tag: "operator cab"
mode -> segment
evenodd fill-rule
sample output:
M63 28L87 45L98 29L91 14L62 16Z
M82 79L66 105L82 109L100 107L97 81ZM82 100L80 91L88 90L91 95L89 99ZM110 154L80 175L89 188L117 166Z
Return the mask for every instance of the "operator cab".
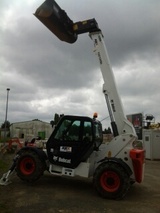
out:
M93 151L98 149L103 140L102 130L102 126L100 122L94 118L92 119L88 117L77 116L73 116L65 115L67 116L63 116L55 128L48 141L47 142L47 152L49 160L52 164L60 165L66 167L73 168L77 167L80 163L86 161L89 156Z

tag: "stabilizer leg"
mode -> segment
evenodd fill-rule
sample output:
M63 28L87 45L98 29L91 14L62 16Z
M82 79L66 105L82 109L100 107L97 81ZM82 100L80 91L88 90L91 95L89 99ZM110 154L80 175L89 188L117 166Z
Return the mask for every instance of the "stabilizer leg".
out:
M13 162L10 168L6 174L5 172L0 180L0 185L7 185L11 183L10 178L11 180L11 178L14 173L17 161L18 157L19 159L19 154L18 156L17 154L13 160Z

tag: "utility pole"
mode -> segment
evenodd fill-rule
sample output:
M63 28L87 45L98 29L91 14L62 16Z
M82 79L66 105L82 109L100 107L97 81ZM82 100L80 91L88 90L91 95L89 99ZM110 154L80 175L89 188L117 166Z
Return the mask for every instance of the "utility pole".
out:
M6 107L5 121L5 125L4 138L4 146L6 142L6 128L7 120L8 106L8 101L10 88L5 89L7 90L7 94Z

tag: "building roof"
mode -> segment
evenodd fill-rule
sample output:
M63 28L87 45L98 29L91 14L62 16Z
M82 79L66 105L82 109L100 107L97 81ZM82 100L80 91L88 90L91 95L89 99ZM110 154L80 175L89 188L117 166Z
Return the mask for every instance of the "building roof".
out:
M14 124L26 123L29 122L36 121L48 124L51 124L48 122L42 121L38 119L32 119L34 120L25 121L21 121L12 123L10 126L12 126Z

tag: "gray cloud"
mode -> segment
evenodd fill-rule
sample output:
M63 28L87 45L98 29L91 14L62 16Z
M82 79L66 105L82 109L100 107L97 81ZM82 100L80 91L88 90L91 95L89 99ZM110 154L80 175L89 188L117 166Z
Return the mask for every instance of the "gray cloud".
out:
M1 46L0 51L0 63L1 67L0 74L0 123L4 122L5 113L6 91L7 86L11 88L9 99L9 110L8 119L12 122L37 118L48 121L53 118L54 113L77 114L91 115L95 110L99 111L100 120L108 115L101 88L103 81L99 70L98 61L94 55L93 50L93 45L88 35L80 35L77 42L71 45L60 41L32 15L41 2L21 1L17 0L13 3L11 8L10 2L7 0L0 3L0 9L2 16L0 23L0 42ZM159 26L160 16L159 12L160 4L159 0L143 0L140 2L137 0L128 1L124 0L115 1L111 0L92 0L77 2L70 0L69 1L59 0L58 3L70 16L75 21L96 18L103 32L106 45L116 78L120 95L124 104L125 112L130 113L141 112L154 114L159 120L159 107L157 101L159 98L159 75L160 30Z

